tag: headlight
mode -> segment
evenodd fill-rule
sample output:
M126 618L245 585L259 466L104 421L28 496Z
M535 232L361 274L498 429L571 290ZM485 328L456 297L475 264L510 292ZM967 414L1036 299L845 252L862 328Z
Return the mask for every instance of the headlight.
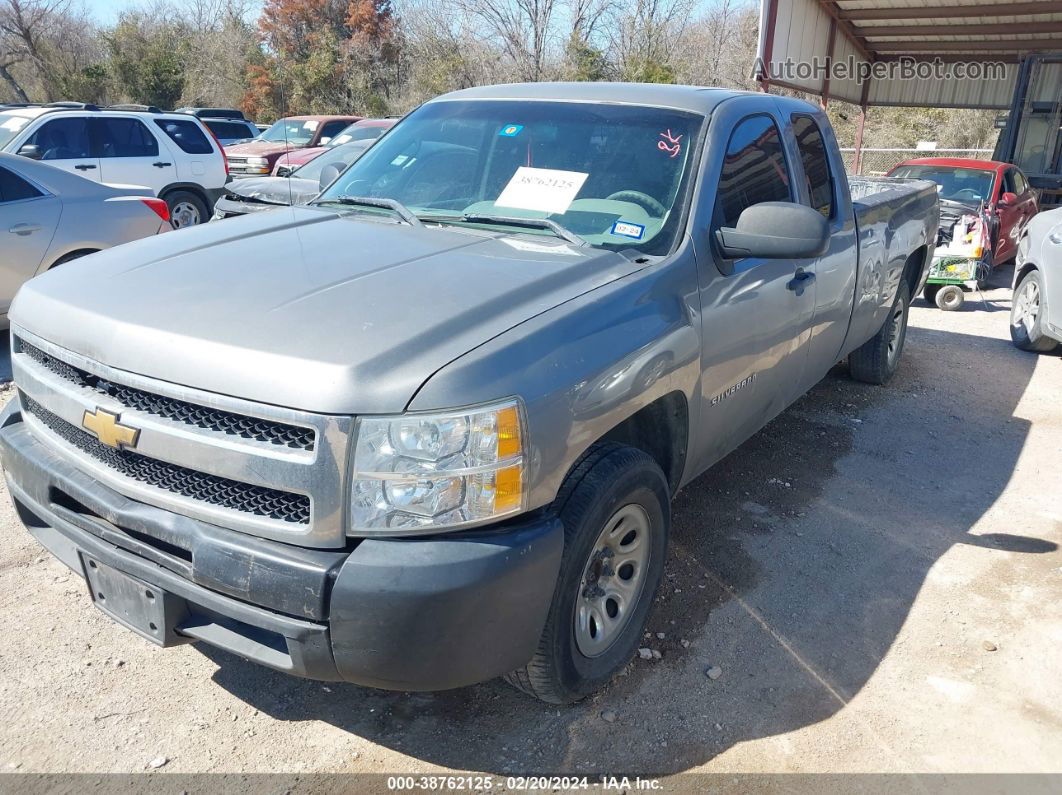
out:
M268 160L263 157L248 157L246 161L248 164L259 165L268 165Z
M523 426L520 406L515 400L499 404L456 412L361 418L358 423L351 498L350 527L351 534L409 534L458 529L523 511L526 495Z

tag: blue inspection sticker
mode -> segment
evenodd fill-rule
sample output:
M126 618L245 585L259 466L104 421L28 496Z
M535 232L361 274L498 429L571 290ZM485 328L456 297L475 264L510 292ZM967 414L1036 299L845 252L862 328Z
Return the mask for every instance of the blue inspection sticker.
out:
M515 137L522 131L523 125L510 124L502 127L499 133L500 136L507 137Z
M645 226L629 222L621 221L615 221L611 229L611 234L636 239L640 239L644 236Z

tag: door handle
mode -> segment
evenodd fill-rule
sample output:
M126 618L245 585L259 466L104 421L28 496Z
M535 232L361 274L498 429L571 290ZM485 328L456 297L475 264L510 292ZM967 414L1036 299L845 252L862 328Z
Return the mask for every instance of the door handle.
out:
M802 268L798 268L794 278L788 282L786 286L788 290L795 292L798 296L802 295L805 289L813 284L816 278L813 272L806 271Z
M172 166L172 163L166 162L156 162L151 165L158 168L163 168Z
M79 164L75 166L75 169L83 171L89 170L96 169L97 166L93 164Z
M22 236L26 236L40 230L41 226L38 224L24 223L20 223L13 226L8 230L10 233Z

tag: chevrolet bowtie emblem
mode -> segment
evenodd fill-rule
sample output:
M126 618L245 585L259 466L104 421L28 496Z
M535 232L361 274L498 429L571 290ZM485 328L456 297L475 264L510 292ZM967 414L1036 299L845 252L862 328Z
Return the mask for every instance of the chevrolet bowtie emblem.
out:
M81 422L84 428L94 434L101 443L114 448L135 448L138 441L140 430L119 423L119 415L97 408L95 412L85 411Z

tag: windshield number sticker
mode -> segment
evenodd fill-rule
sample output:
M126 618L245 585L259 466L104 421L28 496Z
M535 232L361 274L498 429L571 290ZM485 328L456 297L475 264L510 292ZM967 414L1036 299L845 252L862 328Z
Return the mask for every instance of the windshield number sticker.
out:
M499 135L505 137L515 137L522 131L523 125L510 124L505 126L500 130Z
M520 166L495 202L497 206L556 214L565 213L588 177L588 173Z
M645 226L629 222L616 220L611 229L611 235L622 236L640 240L644 236Z

